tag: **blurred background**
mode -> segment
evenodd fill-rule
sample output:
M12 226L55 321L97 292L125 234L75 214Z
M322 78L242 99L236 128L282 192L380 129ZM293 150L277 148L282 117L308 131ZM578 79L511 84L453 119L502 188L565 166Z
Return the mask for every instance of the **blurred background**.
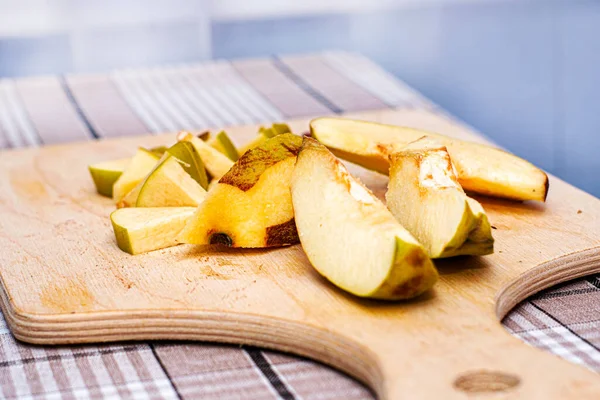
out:
M588 192L600 197L600 155L600 114L597 110L600 96L600 1L587 0L329 0L277 1L255 0L111 0L99 1L55 0L0 0L0 78L56 74L103 72L118 68L167 65L208 60L291 54L337 49L362 53L452 113L505 147Z

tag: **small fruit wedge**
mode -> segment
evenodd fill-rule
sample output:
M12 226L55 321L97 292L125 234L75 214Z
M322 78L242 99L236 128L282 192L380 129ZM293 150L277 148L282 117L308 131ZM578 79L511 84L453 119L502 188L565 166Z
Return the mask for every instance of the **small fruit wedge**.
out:
M264 137L270 138L274 137L280 134L291 133L293 133L292 132L288 125L283 123L273 123L271 127L269 128L260 127L259 129L259 133L261 133L266 136Z
M130 157L125 159L122 159L103 162L91 165L88 168L94 182L97 192L103 196L112 197L113 193L113 186L131 161Z
M186 172L179 160L167 152L163 156L155 168L149 174L144 181L141 187L137 198L136 207L171 207L196 206L203 202L207 192Z
M464 141L416 129L341 118L326 117L313 120L310 124L312 136L328 147L339 157L384 174L389 174L389 155L413 141L425 136L433 137L446 146L456 169L459 183L465 190L480 194L517 200L532 200L545 201L548 191L549 183L547 175L541 170L525 160L500 149L481 144Z
M287 133L292 133L292 132L288 125L283 123L273 123L271 128L266 128L261 126L257 135L254 139L239 149L239 154L243 154L247 151L260 145L270 138L274 137L277 135Z
M410 144L403 150L391 155L390 179L386 198L388 207L397 220L423 244L431 258L441 258L462 255L485 255L493 252L493 239L488 219L481 205L475 200L468 197L459 184L446 147L436 140L425 137Z
M205 190L208 188L208 179L203 161L194 145L189 142L178 142L165 151L179 160L187 173Z
M190 176L193 179L201 185L203 189L208 188L208 180L204 166L201 159L194 146L189 142L179 142L162 152L174 156L178 160L183 168ZM145 183L146 179L141 182L117 203L117 208L136 207L140 192Z
M154 153L159 157L161 157L168 148L165 146L157 146L149 149L148 150Z
M110 216L118 247L122 250L132 255L174 246L179 244L175 239L185 225L187 220L196 211L195 207L169 207L165 208L129 208L116 210Z
M238 151L237 149L225 131L220 131L214 138L209 141L209 144L214 148L219 151L233 161L237 161L239 157Z
M180 241L192 244L222 244L232 247L257 248L288 245L298 242L290 193L290 184L291 176L302 139L292 134L283 134L275 137L242 155L227 174L222 177L216 185L212 186L205 199L189 222L180 236Z
M140 183L155 166L160 157L156 154L146 149L140 148L131 160L128 166L114 184L113 189L113 200L117 203L126 195Z
M209 174L211 179L219 179L228 172L233 165L235 163L226 156L196 136L186 131L181 131L177 137L178 141L183 141L192 143L196 149L202 160L206 169Z
M382 202L357 180L350 175L342 163L326 148L314 139L305 138L293 173L291 189L296 224L301 244L311 263L318 272L337 286L357 296L391 300L412 298L430 289L438 279L438 273L422 245L405 229L398 222Z
M239 154L242 155L244 154L248 151L252 149L261 145L269 139L263 134L259 132L256 137L249 142L239 148Z

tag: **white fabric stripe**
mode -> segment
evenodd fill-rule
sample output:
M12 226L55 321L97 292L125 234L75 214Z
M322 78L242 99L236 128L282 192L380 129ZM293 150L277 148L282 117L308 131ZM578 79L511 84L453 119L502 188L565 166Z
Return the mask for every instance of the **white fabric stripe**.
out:
M4 89L8 106L12 109L14 118L23 138L24 138L28 146L37 146L40 144L40 140L19 98L14 81L6 80L4 83Z
M583 365L589 368L585 361L570 349L557 340L548 335L546 332L551 331L558 335L561 339L574 345L580 352L584 353L594 360L600 362L600 356L594 348L583 341L578 337L570 332L566 327L554 327L543 330L524 332L514 335L525 341L525 338L530 337L536 338L538 340L538 344L554 354L575 363Z
M194 70L192 67L185 67L180 70L180 79L184 80L189 90L187 93L194 99L194 105L205 113L210 115L212 120L216 122L215 127L221 126L231 120L230 116L223 114L222 108L217 105L214 100L205 88L202 87L191 75Z
M323 371L322 367L319 366L310 361L294 361L292 362L287 362L283 364L273 365L274 369L278 371L280 378L288 384L288 388L293 389L293 384L288 377L298 384L301 382L309 382L321 379L329 379L324 377L324 373L334 377L336 372L329 370ZM343 391L346 396L364 396L367 390L353 382L350 377L344 376L342 377L335 377L336 383L340 380L345 380L349 381L349 384L345 385ZM327 392L321 392L324 398L329 398L326 394L337 394L340 389L338 384ZM310 367L310 369L299 372L299 368L306 368L307 363Z
M139 71L128 70L123 72L123 76L130 86L131 87L135 88L135 92L148 112L161 123L162 132L169 131L176 131L178 127L172 116L168 113L157 97L144 81L140 75Z
M217 127L223 124L222 119L212 107L210 100L207 100L203 94L194 89L193 85L190 78L186 76L188 68L181 68L170 78L174 81L176 81L180 88L181 88L179 94L190 106L193 109L207 121L207 127Z
M174 383L167 378L162 379L153 379L153 382L159 391L160 394L163 399L177 399L178 397L173 387Z
M181 74L175 70L169 70L159 69L153 72L157 80L162 81L164 89L169 91L170 96L178 107L184 112L186 117L193 122L192 125L183 127L181 128L190 129L207 129L211 124L211 119L205 115L198 109L194 107L194 102L187 101L187 97L182 94L187 89L184 81L179 79Z
M21 136L20 132L15 122L13 119L8 107L8 96L5 90L5 81L0 81L0 122L7 137L6 138L12 147L16 148L25 146L25 140Z
M242 377L240 373L241 369L239 368L232 370L219 370L202 372L196 375L187 375L179 377L178 380L182 382L182 386L185 387L185 383L190 381L201 386L202 392L206 395L213 395L220 392L228 392L232 387L238 392L243 392L245 388L255 388L257 385L257 377L263 378L260 387L267 386L274 395L275 400L280 398L272 386L256 366L248 366L247 369L252 371L253 375L249 377ZM220 377L220 382L216 382L215 376ZM187 397L184 392L182 397Z
M60 361L64 369L72 392L77 399L90 399L90 394L85 382L81 374L74 358L74 354L71 348L61 348L56 352L65 358Z
M129 104L139 117L149 129L151 132L155 133L162 132L167 130L159 119L155 118L152 114L148 112L148 107L146 104L146 100L144 96L138 96L137 92L137 88L130 85L129 80L124 78L122 72L114 72L110 76L115 85L122 95L125 100Z
M251 114L244 106L243 102L237 97L232 95L229 87L232 83L223 81L215 70L216 66L214 65L208 65L197 69L197 75L201 76L202 82L206 84L209 87L218 89L215 93L228 108L236 119L236 123L249 124L255 122L255 118L253 118Z
M155 101L155 103L159 109L163 110L168 119L171 123L171 131L186 129L189 129L193 122L184 114L180 108L175 105L171 93L172 91L168 84L166 85L163 83L156 80L156 74L152 74L152 72L148 70L138 70L133 73L139 80L140 85L144 87L149 97Z
M521 330L533 330L537 327L523 315L518 312L523 307L522 305L517 308L513 309L510 314L505 319L509 320L518 325ZM505 329L510 329L505 326ZM531 312L533 311L528 311Z
M170 387L170 381L167 379L160 379L152 381L160 390L161 398L169 400L178 398L174 392L163 392L162 389L164 387ZM81 388L79 389L72 389L71 392L76 399L89 399L90 395L87 388ZM52 399L57 398L62 398L62 395L59 393L45 393L43 397ZM39 399L40 395L36 396L29 395L19 397L19 399L30 400ZM142 382L136 382L130 386L137 390L140 386L144 386ZM105 398L113 398L118 399L118 396L112 396L108 397L102 397Z
M140 117L154 132L174 131L184 129L202 129L227 125L235 125L283 119L282 115L276 108L266 101L246 82L240 77L232 66L227 61L203 65L189 65L167 69L161 68L133 70L129 69L113 73L113 79L125 98Z
M5 319L1 312L0 313L0 335L5 334L10 332L10 331L7 324Z
M253 88L248 84L244 84L237 87L239 91L245 98L249 99L251 104L257 105L264 114L267 121L281 121L285 118L281 112L269 103Z
M283 120L283 116L277 109L265 101L249 84L245 82L233 67L228 63L224 62L220 62L210 68L210 72L219 79L219 82L226 91L234 98L241 102L242 106L247 110L259 121Z
M211 83L206 81L202 75L199 78L198 69L200 67L186 67L182 71L188 79L188 81L194 90L201 98L205 100L204 105L211 108L220 117L221 125L237 125L239 120L229 110L227 101L223 101L218 88L211 87Z
M220 88L207 87L206 90L207 94L212 97L213 100L216 107L220 110L221 114L226 116L227 120L226 125L232 125L247 124L251 122L244 117L240 115L240 111L235 107L231 107L226 98L223 94Z
M44 389L44 393L53 392L59 391L58 385L54 377L54 375L50 367L49 361L44 360L44 361L34 361L35 366L40 377L40 381ZM45 348L35 347L30 347L32 354L36 359L41 358L47 358L48 354Z
M92 371L94 374L98 383L100 391L105 399L119 399L120 397L116 387L113 382L111 377L106 368L106 366L100 354L95 354L87 357L90 362Z
M18 363L14 365L9 366L8 369L11 377L10 378L14 385L16 394L18 398L31 394L31 389L27 380L23 364ZM3 348L7 360L20 360L21 357L15 342L13 340L9 341L1 341L0 344Z
M396 78L391 75L368 59L359 55L345 52L329 52L322 55L322 58L332 67L386 103L392 106L416 106L430 104L427 100L416 91Z
M112 355L121 373L126 379L125 385L129 390L132 395L132 398L142 400L149 399L150 397L144 386L141 382L136 370L131 363L127 354L121 352L113 353Z
M239 106L249 117L253 122L264 121L273 118L272 113L260 106L260 98L254 98L248 97L248 84L242 80L228 63L223 62L219 62L207 68L207 72L223 90L226 95L239 105Z

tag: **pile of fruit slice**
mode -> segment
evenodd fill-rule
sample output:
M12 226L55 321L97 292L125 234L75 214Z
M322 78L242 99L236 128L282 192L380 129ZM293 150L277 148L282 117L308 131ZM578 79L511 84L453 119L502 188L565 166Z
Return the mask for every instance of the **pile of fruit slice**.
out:
M311 138L294 135L286 124L274 124L269 128L261 128L256 138L238 150L224 131L211 138L209 132L198 136L185 132L178 133L176 144L168 148L139 149L132 159L111 161L93 165L89 169L99 194L113 197L118 209L110 215L118 246L132 255L185 243L200 245L223 245L242 248L262 248L292 245L299 242L316 270L337 286L358 296L386 299L408 299L427 291L437 281L438 273L431 259L465 255L485 255L494 252L491 226L483 206L464 191L518 200L546 200L548 179L545 173L526 161L495 148L413 129L338 118L321 118L311 121ZM389 175L387 206L347 170L335 155L360 165Z

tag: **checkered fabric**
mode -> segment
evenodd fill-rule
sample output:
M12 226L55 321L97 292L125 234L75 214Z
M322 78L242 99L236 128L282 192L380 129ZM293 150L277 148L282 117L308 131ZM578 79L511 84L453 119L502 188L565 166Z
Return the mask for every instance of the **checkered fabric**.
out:
M406 107L437 109L432 103L364 57L344 52L330 52L316 55L185 65L154 69L121 70L107 75L82 75L0 80L0 148L12 148L188 129L202 130L227 125L265 122L290 118L375 109ZM223 399L365 399L374 397L363 385L332 369L311 361L255 348L198 343L162 342L60 347L41 347L16 342L0 317L0 398L56 398ZM579 280L538 294L518 306L503 322L509 332L530 344L600 372L600 275Z

